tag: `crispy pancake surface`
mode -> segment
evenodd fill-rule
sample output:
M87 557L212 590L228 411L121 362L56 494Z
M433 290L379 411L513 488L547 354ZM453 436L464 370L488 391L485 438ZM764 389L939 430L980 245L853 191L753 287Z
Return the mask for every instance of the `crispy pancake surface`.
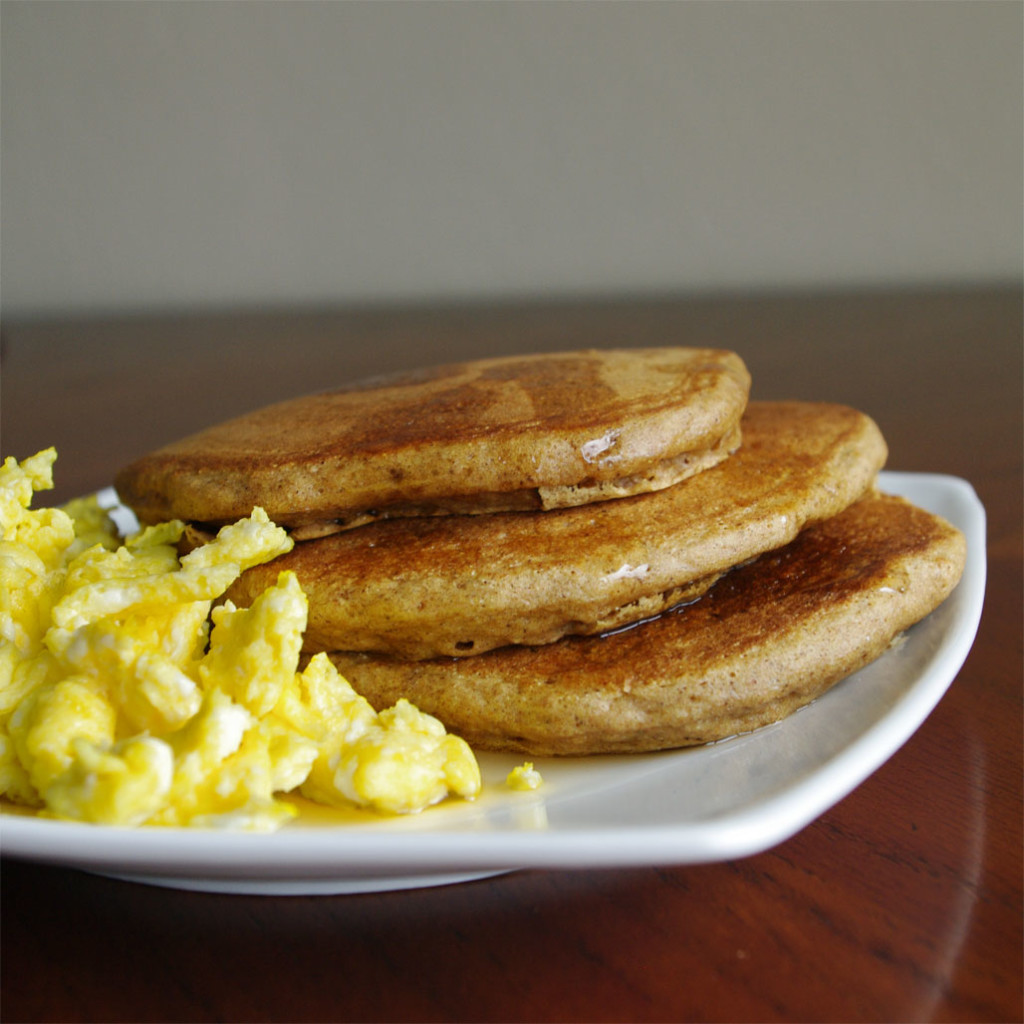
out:
M349 653L335 653L330 657L355 688L380 708L405 696L480 749L515 751L539 756L637 752L700 744L747 731L783 718L883 653L898 634L925 616L946 598L962 574L966 551L964 537L947 522L898 498L872 494L830 519L805 529L791 544L727 575L697 602L608 636L565 639L540 647L509 647L471 658L409 662Z
M651 490L677 482L725 459L739 445L739 421L749 395L750 377L739 355L721 350L668 347L564 352L471 361L365 380L328 392L279 403L210 428L142 457L116 475L115 485L122 501L146 523L173 518L215 525L236 520L260 505L279 524L308 537L387 517L562 507Z
M285 568L295 572L309 599L306 651L372 651L409 659L472 655L510 644L542 644L566 635L599 633L652 615L703 592L725 570L789 542L806 523L834 515L868 491L885 460L887 446L872 419L848 407L819 403L751 403L742 421L744 444L729 460L680 484L644 495L549 512L391 520L297 544L286 556L247 571L227 594L238 605L249 605Z

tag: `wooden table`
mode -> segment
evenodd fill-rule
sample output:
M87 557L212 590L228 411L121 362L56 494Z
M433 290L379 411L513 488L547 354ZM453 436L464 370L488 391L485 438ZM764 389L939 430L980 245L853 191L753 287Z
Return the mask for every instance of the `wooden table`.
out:
M762 1021L1020 1021L1022 1013L1021 656L1022 331L1020 291L992 289L801 296L676 298L419 308L149 316L5 325L3 354L3 453L21 458L51 443L59 447L55 501L106 485L119 465L148 448L252 406L391 367L492 353L610 345L709 344L737 349L749 362L758 398L821 398L855 405L874 415L889 439L891 469L952 473L970 479L988 509L989 587L980 633L965 666L942 702L908 743L850 796L782 846L748 859L704 866L592 871L526 871L450 887L354 896L270 898L178 892L8 860L3 865L3 1017L11 1021L673 1020Z

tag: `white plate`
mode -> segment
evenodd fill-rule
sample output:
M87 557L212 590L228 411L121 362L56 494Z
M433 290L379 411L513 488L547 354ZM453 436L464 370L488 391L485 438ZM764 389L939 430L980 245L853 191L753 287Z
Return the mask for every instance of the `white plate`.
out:
M781 723L709 746L652 755L536 761L545 781L537 792L514 792L503 785L504 775L523 758L480 755L486 791L474 804L453 800L414 817L384 820L358 811L347 815L310 807L282 831L270 835L162 829L122 829L46 820L14 814L0 814L0 850L4 855L183 889L266 894L353 893L445 884L522 868L571 868L685 864L726 860L760 852L792 836L840 800L883 763L915 732L952 683L974 640L982 608L986 576L985 513L974 491L965 481L947 476L883 472L881 487L947 518L967 534L968 556L963 579L944 605L908 632L905 642Z

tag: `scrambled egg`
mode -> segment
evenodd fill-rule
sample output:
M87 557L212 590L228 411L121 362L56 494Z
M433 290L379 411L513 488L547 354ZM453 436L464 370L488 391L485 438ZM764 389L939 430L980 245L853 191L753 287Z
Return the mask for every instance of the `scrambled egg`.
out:
M20 463L9 457L0 468L0 796L53 817L124 826L149 825L275 829L297 812L282 795L295 792L323 804L364 807L387 813L414 813L453 794L471 800L481 791L480 769L469 746L405 700L379 714L340 675L325 655L317 655L299 672L299 658L308 607L295 575L286 572L247 609L215 603L243 570L288 551L294 542L257 507L250 517L222 529L213 541L179 558L180 521L148 527L121 543L110 519L93 498L57 508L30 509L33 492L50 488L56 452L50 448Z
M524 791L530 791L538 789L543 781L540 772L536 770L533 763L528 761L521 765L514 767L508 774L506 778L506 785L513 790Z

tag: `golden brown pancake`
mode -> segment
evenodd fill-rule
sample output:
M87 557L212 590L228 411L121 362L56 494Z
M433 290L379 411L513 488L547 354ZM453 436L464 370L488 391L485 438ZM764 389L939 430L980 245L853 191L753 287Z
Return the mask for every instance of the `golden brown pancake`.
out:
M697 602L606 637L568 638L539 647L509 647L470 658L409 662L352 653L334 653L331 658L354 687L380 709L405 696L481 750L513 751L537 756L638 752L700 744L748 731L783 718L883 653L897 636L945 600L963 573L965 538L947 522L898 498L872 494L830 519L807 528L792 543L726 575Z
M510 644L542 644L570 634L595 634L656 614L677 603L697 597L725 570L790 541L806 523L832 516L861 496L872 484L887 455L884 440L871 418L845 406L817 403L752 403L742 418L743 447L723 463L677 485L647 494L537 515L529 512L386 521L298 544L287 556L247 571L227 594L237 604L247 606L286 569L295 572L310 601L305 650L372 651L409 659L470 655Z
M739 445L739 422L749 394L750 377L740 357L728 351L676 347L585 351L477 360L364 380L331 391L276 404L210 428L143 457L116 475L118 495L145 524L172 518L213 526L237 520L259 505L297 537L319 535L382 518L570 506L660 488L682 480L725 459Z

